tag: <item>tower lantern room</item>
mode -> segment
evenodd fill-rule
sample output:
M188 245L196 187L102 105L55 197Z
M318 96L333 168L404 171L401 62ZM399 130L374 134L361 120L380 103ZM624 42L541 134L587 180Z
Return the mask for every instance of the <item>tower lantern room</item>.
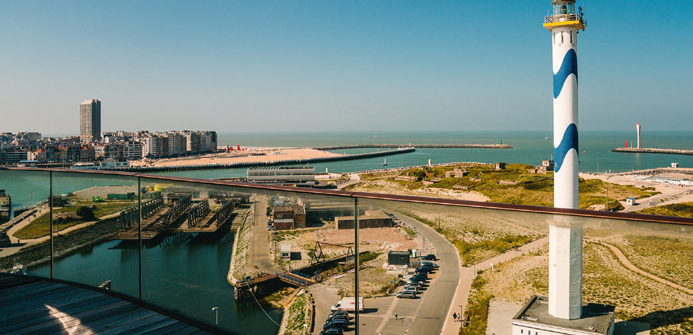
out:
M556 27L573 27L579 30L584 30L585 28L583 18L582 8L580 6L576 12L575 6L576 0L552 0L553 10L553 14L545 17L544 27L550 30Z

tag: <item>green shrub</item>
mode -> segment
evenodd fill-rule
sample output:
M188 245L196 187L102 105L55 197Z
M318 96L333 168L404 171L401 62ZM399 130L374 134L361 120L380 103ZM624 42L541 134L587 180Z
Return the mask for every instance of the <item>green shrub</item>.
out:
M84 206L82 206L77 209L76 214L81 217L85 221L91 221L96 219L94 212L94 210L90 207Z

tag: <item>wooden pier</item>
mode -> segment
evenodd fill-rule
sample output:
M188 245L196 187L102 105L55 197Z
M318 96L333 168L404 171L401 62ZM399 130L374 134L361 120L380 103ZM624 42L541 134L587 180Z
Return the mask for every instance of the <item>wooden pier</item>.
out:
M182 197L178 200L166 202L161 198L153 199L143 203L143 209L141 227L141 237L144 242L160 242L173 232L192 233L217 233L233 215L235 206L239 204L230 200L216 210L211 210L209 205L210 199L198 199L193 203L192 194ZM121 214L121 231L112 238L116 240L137 241L140 237L140 232L136 222L137 209L128 209Z

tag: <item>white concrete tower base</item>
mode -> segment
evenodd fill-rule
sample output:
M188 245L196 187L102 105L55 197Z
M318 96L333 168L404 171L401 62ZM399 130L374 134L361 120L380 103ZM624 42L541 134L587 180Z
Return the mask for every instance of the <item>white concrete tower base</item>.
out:
M556 217L557 222L550 224L549 231L549 314L555 317L565 319L577 319L581 317L582 305L582 226L578 224L571 224L568 217Z

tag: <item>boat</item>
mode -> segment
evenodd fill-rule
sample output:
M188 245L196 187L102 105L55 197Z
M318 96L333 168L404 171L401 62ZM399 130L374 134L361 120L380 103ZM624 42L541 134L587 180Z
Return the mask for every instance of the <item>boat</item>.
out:
M382 166L387 166L388 165L385 157L384 164L383 162Z

